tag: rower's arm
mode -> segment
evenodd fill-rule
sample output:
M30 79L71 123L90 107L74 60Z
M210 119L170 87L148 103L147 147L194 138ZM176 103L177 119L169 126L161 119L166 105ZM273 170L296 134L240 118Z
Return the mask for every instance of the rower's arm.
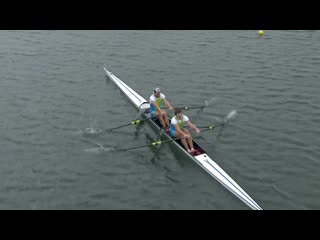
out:
M157 109L157 111L161 112L161 109L158 105L156 101L154 101L152 102L153 106Z
M166 106L170 109L175 109L173 107L170 103L165 97L164 99L163 99Z
M186 134L186 133L182 131L178 125L179 124L173 124L174 127L176 131L180 133L180 135L181 135L185 136Z
M200 131L190 120L188 122L187 120L187 125L192 129L197 132Z

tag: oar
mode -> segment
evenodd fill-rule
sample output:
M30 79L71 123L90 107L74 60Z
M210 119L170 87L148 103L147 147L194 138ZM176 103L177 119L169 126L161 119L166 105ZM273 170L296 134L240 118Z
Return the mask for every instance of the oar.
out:
M141 120L137 119L138 120L133 120L133 121L127 124L112 128L104 130L104 132L108 132L113 130L121 128L132 125L136 125L142 122L150 119L155 118L155 116L151 116L153 117L149 117Z
M189 106L185 106L181 108L185 110L187 111L193 109L199 109L203 110L203 108L207 107L209 105L209 101L205 100L204 105L198 106L193 106L195 107ZM214 99L210 100L211 101Z
M188 111L188 110L197 109L202 109L208 105L203 105L201 106L193 106L195 107L187 106L179 106L174 108L177 108L182 109ZM169 107L164 106L166 107L163 107L163 109L167 109Z
M204 130L201 130L201 133L209 130L212 130L217 127L221 126L225 124L225 122L221 123L217 125L205 126L205 128ZM203 128L204 126L196 126L199 128Z
M192 107L188 106L184 106L182 109L186 110L186 111L194 109L199 109L203 110L204 107L206 107L206 105L201 105L203 106L198 106Z
M155 139L157 142L158 138L159 140L161 136L165 131L165 129L161 128Z
M206 125L200 126L196 125L196 127L200 129L201 128L206 128L203 130L201 130L201 132L209 130L213 130L215 128L219 126L221 126L225 124L225 122L215 125L210 125L204 126ZM189 129L189 126L185 126L183 127L188 127Z
M163 141L154 141L150 144L143 145L132 147L120 149L114 149L117 151L126 151L140 148L152 146L155 146L167 143L174 141L179 140L185 137L179 137L181 138L176 138ZM207 129L202 130L201 133L209 130L212 130L217 127L225 124L225 122L222 123L214 126L208 126ZM162 132L161 130L160 133Z
M212 99L208 101L209 100L205 100L203 105L199 106L187 106L189 105L175 107L175 108L179 108L187 111L190 110L195 109L199 109L204 110L202 109L206 107L210 105L208 104L215 100L215 98L212 98ZM166 109L169 107L165 106L161 108Z
M124 151L136 149L145 147L154 146L155 146L171 142L184 138L185 137L179 137L181 138L177 138L163 141L154 141L150 144L142 145L128 148L118 149L114 149L117 151Z
M185 137L179 137L181 138L177 138L163 141L154 141L150 144L143 145L127 148L120 149L116 149L116 151L124 151L136 149L145 147L161 145L162 144L168 143L174 141L179 140ZM217 127L225 124L226 123L222 123L214 126L208 126L207 129L202 130L201 133L209 130L212 130Z
M225 124L238 113L237 112L236 110L232 110L224 119L222 123L216 125L202 126L201 125L199 126L197 125L198 128L206 128L200 132L202 132L210 130L212 130L217 127L220 126L224 125Z

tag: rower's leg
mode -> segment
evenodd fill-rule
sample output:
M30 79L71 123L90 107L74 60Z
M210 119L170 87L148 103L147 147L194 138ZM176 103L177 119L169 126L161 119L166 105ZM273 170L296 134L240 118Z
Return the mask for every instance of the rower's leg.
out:
M191 135L188 129L183 129L183 131L187 134L191 136L187 138L187 141L190 148L191 150L193 147L193 143Z
M163 128L167 128L165 126L165 122L161 114L162 113L159 113L158 111L153 114L158 117L161 124Z
M167 127L170 127L170 125L168 117L166 113L165 112L164 117L165 121L167 125Z
M162 115L158 118L160 118L160 122L161 122L163 128L166 129L167 127L166 126L164 117Z
M181 137L183 136L178 133L176 131L174 135L175 135L175 139L176 138L181 138L181 140L182 143L184 147L187 151L189 150L187 142L185 138L182 138Z
M181 141L184 147L187 151L191 149L188 148L188 146L187 142L185 138L182 138Z
M188 141L189 143L190 149L193 149L193 141L191 136L189 139L188 137Z
M167 113L163 111L161 114L161 116L162 116L164 121L166 125L165 129L166 128L169 128L170 126L170 125L167 114L165 114Z

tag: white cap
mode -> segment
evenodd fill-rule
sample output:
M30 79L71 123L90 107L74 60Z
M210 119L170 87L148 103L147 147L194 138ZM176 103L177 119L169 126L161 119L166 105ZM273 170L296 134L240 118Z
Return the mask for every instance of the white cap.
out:
M155 92L160 92L161 91L159 87L155 88L152 90Z

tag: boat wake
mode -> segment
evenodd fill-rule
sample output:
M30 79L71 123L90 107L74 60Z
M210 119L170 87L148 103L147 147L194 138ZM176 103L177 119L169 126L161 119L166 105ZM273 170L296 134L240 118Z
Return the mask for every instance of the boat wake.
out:
M89 128L85 128L84 130L80 130L81 134L84 135L95 135L103 133L103 130L97 129L91 127Z
M115 151L115 148L113 147L108 147L104 146L101 144L96 143L96 144L98 147L93 148L85 149L85 152L96 153L106 152L110 152Z

